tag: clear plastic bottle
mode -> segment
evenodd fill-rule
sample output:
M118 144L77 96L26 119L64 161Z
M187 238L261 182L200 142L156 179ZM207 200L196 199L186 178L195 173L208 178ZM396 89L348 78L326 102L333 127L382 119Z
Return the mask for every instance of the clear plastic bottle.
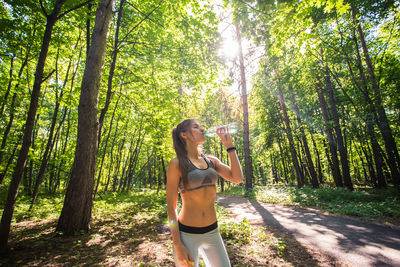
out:
M225 124L227 125L214 126L207 129L203 134L208 137L213 137L217 136L217 132L216 134L217 129L223 128L227 128L229 133L230 134L234 134L238 132L238 126L236 122L231 122L233 123Z

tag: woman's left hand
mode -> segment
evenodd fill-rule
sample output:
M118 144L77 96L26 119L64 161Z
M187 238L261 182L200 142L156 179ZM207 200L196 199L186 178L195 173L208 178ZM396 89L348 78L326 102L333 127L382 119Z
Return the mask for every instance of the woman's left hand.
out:
M233 145L229 132L229 128L225 127L218 127L216 131L217 134L220 138L223 144L226 148L232 147Z

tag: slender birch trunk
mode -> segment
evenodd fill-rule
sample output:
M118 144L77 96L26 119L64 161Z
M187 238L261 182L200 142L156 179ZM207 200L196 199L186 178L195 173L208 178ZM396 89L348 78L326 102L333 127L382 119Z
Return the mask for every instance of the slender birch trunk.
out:
M240 74L241 80L242 95L243 109L243 127L244 131L243 140L245 159L245 173L246 179L245 186L246 190L253 188L253 172L251 156L250 151L249 130L248 113L248 109L247 92L246 81L244 61L243 54L240 29L238 24L235 24L236 32L239 49Z

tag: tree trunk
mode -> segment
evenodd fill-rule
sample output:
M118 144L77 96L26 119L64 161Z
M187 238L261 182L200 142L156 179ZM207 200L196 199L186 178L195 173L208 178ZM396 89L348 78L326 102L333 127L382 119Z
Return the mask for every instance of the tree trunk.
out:
M9 132L10 132L13 123L14 117L14 112L16 97L17 96L15 92L13 95L10 111L10 116L9 121L7 125L4 134L3 132L3 137L0 149L0 164L2 163L3 155L6 145ZM1 180L0 183L1 185Z
M377 83L372 62L369 55L368 48L366 44L363 31L360 23L356 17L356 11L352 9L353 22L357 29L363 52L368 71L369 76L374 94L375 106L378 116L377 124L381 132L382 136L384 140L386 150L388 157L388 164L392 174L392 178L393 182L397 187L400 186L400 175L399 171L400 163L400 158L397 147L396 143L393 136L389 121L388 120L382 103L382 99L379 87Z
M312 142L313 144L314 150L317 157L318 167L318 179L320 184L324 183L323 182L322 164L321 163L320 154L314 138L313 135L314 134L312 130L310 133Z
M15 55L13 55L11 59L10 66L9 77L10 75L8 85L4 96L2 100L2 105L0 111L0 117L2 117L4 110L4 109L6 105L9 94L11 90L13 79L13 75L14 61Z
M360 78L357 78L354 74L351 65L349 57L344 48L343 49L343 53L345 57L354 85L361 91L364 97L365 105L365 121L367 128L367 132L369 136L372 147L372 153L374 158L377 177L378 183L377 187L386 187L386 183L385 178L383 174L383 163L382 156L380 152L380 146L377 141L373 124L373 119L374 117L378 125L380 123L376 114L374 105L369 95L367 83L361 60L356 36L353 30L353 40L355 45L356 63L359 73ZM371 178L375 177L375 172L371 173ZM353 104L355 109L357 110L357 107ZM372 166L369 166L370 172Z
M353 38L356 48L356 60L359 73L361 80L361 85L360 89L363 94L366 109L365 114L365 120L367 128L367 132L369 136L372 148L373 157L374 157L376 173L377 173L378 187L386 187L386 182L385 178L383 174L383 161L381 152L381 147L377 141L373 123L375 117L377 125L380 123L378 118L376 114L375 107L370 97L368 92L368 88L366 79L362 64L356 37L354 32L353 34Z
M339 187L343 187L342 177L341 176L338 157L337 156L337 145L335 141L333 136L332 131L330 124L330 120L329 116L326 102L323 94L322 89L319 85L316 85L316 89L318 94L319 101L322 113L325 123L325 132L329 143L329 147L331 155L332 164L333 178L336 186Z
M297 147L296 151L298 151L297 156L298 154L298 160L302 177L303 177L303 185L307 184L307 178L309 175L307 167L307 163L306 160L303 160L303 155L305 155L305 152L304 147L301 140L296 135L297 143L294 139L294 143L298 146ZM307 174L308 172L308 176Z
M221 178L223 179L220 179L221 192L224 192L225 189L224 186L225 179ZM223 145L221 141L220 144L220 157L222 161L223 155ZM227 153L227 161L225 162L229 162L229 156Z
M90 45L91 29L91 21L90 21L92 9L92 3L88 3L88 9L87 13L88 17L86 21L86 58L90 57L89 56Z
M116 189L120 190L118 189L120 188L117 188L119 180L118 177L120 167L122 159L124 158L123 155L123 149L125 141L125 139L122 140L124 141L122 141L118 151L118 156L116 160L117 164L115 170L115 172L113 176L113 187L112 191L115 192L118 190Z
M280 137L279 139L280 135L278 135L278 145L281 157L283 171L283 175L286 182L287 183L289 183L288 176L288 172L286 168L285 155L285 154L282 147L281 142L282 144Z
M166 187L167 176L167 172L165 162L164 157L161 153L161 165L163 177L163 183ZM159 152L162 153L162 151Z
M70 124L70 119L71 109L68 109L68 111L67 118L68 116L67 123L67 127L65 135L65 140L62 146L62 155L64 155L68 144L70 130L71 122ZM64 164L64 158L62 157L57 169L57 172L55 180L56 180L56 188L59 184L61 179L61 170ZM55 190L52 192L55 193Z
M9 132L13 124L14 116L14 110L17 94L15 93L13 95L10 112L10 118L5 131L3 134L2 144L0 150L0 163L1 165L3 155L7 140ZM21 76L22 78L23 71L28 62L29 57L30 55L31 45L29 45L24 60L21 65L18 74L18 81L16 85L15 84L14 92L19 92L19 87ZM10 74L10 80L9 85L5 94L3 101L4 101L1 109L0 116L2 116L5 107L6 101L10 92L12 83L12 71L13 67L11 67ZM33 36L35 36L36 30L37 29L34 29ZM15 154L14 152L13 155ZM5 171L4 174L6 173Z
M136 143L135 149L134 149L132 157L132 161L129 168L128 178L127 185L127 190L131 189L132 183L132 179L135 173L135 171L138 159L141 149L141 147L143 143L143 138L140 134L140 130L139 133L138 139ZM155 165L156 163L157 162L155 158ZM152 175L151 178L153 177ZM151 179L150 181L152 181ZM150 184L151 186L151 183Z
M42 162L39 171L36 181L33 194L32 196L32 200L31 205L29 209L30 210L32 209L37 197L41 183L42 183L44 174L54 146L59 135L59 132L65 120L67 113L67 109L65 108L63 112L62 117L57 128L56 129L54 134L54 138L52 138L57 118L58 111L60 103L58 102L57 101L55 110L53 115L53 119L49 135L49 137L45 152L43 156Z
M114 45L112 53L112 59L108 77L107 91L105 104L103 108L100 113L99 121L99 125L98 144L100 145L101 136L104 119L111 101L112 94L113 92L112 91L113 79L116 66L118 53L119 53L119 34L122 17L122 13L124 6L124 4L126 0L121 0L120 5L118 12L118 13L115 36L114 41Z
M285 129L289 143L289 146L292 159L296 174L298 188L304 186L304 176L302 171L301 171L297 156L297 152L296 151L291 128L289 118L287 113L286 106L281 90L279 89L278 97L280 102L284 120L286 127Z
M72 170L71 177L67 190L63 208L59 219L56 231L60 231L67 235L72 235L76 232L82 230L86 232L90 230L89 224L92 212L94 179L97 154L98 121L97 119L99 91L102 71L106 50L106 46L108 33L112 15L113 0L102 0L97 10L95 23L89 52L82 81L81 90L80 101L78 109L78 125L77 142L74 162Z
M347 149L344 143L341 129L339 119L333 86L330 77L329 69L326 65L325 70L325 76L324 76L330 105L332 117L334 123L334 127L336 135L336 138L340 156L340 160L342 167L342 172L344 184L348 189L352 191L354 189L353 186L350 175L350 171L348 159L348 154Z
M133 155L133 149L135 134L134 135L131 140L130 145L128 152L128 156L129 155L124 164L122 176L121 174L121 182L118 189L120 192L124 191L127 186L127 184L129 173L131 167Z
M115 114L121 94L120 95L117 101L116 102L111 119L109 129L106 140L105 139L104 149L102 155L100 167L98 171L98 175L94 192L94 194L93 198L95 199L100 181L103 167L105 157L107 152L108 142L110 137L114 119ZM100 145L100 137L98 140L98 144ZM99 134L101 133L99 129Z
M241 80L242 95L243 107L243 130L244 128L243 140L245 159L245 174L246 178L245 187L246 190L253 188L253 173L250 149L249 133L248 112L247 92L246 81L245 70L243 54L240 29L238 24L235 24L236 32L239 49L240 74Z
M113 154L114 150L115 142L117 135L118 131L118 127L119 119L121 117L118 117L115 129L114 135L111 146L110 162L108 170L107 181L104 191L105 192L109 191L108 190L108 188L111 178L111 173L113 169L114 160L114 156Z
M14 158L15 154L17 151L19 144L20 140L21 142L22 140L23 135L21 134L18 139L18 140L15 145L12 153L7 162L6 166L3 171L0 175L0 184L2 184L7 173L8 169L10 166Z
M68 80L69 73L72 65L72 58L70 58L65 77L61 90L59 97L57 88L55 94L56 101L49 133L48 139L39 170L36 180L33 193L31 204L29 210L32 210L38 194L41 183L42 183L44 174L54 146L55 140L53 140L53 136L57 121L58 114L61 101L64 94L64 89ZM68 112L64 108L62 118L56 131L55 136L56 136L61 128L64 121L67 113ZM56 63L56 82L58 85L58 62L59 50L58 48ZM79 42L79 38L78 41L74 48L76 48Z
M310 173L311 179L311 183L313 188L318 188L319 185L318 182L317 174L315 170L314 163L313 163L306 136L302 127L300 127L301 134L305 152L307 160L308 169ZM292 98L293 106L294 106L294 110L296 114L299 125L303 125L302 124L300 113L294 98Z
M55 182L57 167L53 164L51 167L49 179L49 187L47 192L50 194L52 193L56 182ZM56 134L55 140L53 141L54 145L54 152L52 156L52 158L53 162L57 162L56 161L59 156L59 139L61 138L60 135Z
M34 204L36 200L38 194L39 188L43 180L43 178L48 162L50 158L51 152L53 148L53 135L57 119L58 112L60 103L56 100L57 101L54 112L53 111L53 116L49 134L46 146L45 151L42 158L41 163L39 170L34 187L34 189L30 206L29 211L32 210Z
M65 118L68 117L67 122L67 127L65 135L65 139L64 143L62 147L62 155L64 155L67 147L69 138L71 123L70 117L71 113L71 109L64 106L64 110ZM81 61L82 50L83 48L81 47L79 52L78 59L77 61L75 70L73 72L71 79L70 89L70 93L71 93L74 87L75 78L78 71L80 61ZM64 158L62 157L57 169L57 173L56 178L55 177L56 183L53 192L54 195L55 193L57 188L60 184L61 176L60 178L60 173L64 164ZM77 47L80 40L80 34L77 42L75 46L75 48ZM63 88L65 86L68 79L66 77ZM70 62L72 65L72 58Z
M57 0L54 6L54 8L51 14L47 16L46 27L45 29L38 61L36 68L35 77L28 114L25 126L22 146L19 152L17 163L15 167L13 176L9 188L0 226L0 252L6 250L10 227L20 183L31 143L31 140L38 103L41 86L43 79L43 75L45 63L51 38L52 31L62 6L66 0Z

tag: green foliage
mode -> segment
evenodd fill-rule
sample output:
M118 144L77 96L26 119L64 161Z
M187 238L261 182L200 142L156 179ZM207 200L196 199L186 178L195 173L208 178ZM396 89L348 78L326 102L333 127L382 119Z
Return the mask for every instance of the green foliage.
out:
M351 14L351 7L356 7L358 17L363 28L383 99L382 103L397 145L400 139L400 108L399 9L396 1L244 1L224 1L233 8L234 22L240 24L243 35L265 49L258 71L253 77L249 101L251 155L256 175L254 183L261 186L273 181L282 184L292 184L296 180L282 117L282 111L277 96L281 91L287 101L287 107L298 157L301 163L306 163L302 133L309 145L313 162L320 172L324 183L332 184L331 155L327 148L325 126L333 124L323 121L315 85L324 83L325 67L330 69L343 134L346 138L352 178L353 182L373 186L374 182L368 174L374 162L371 151L371 138L365 130L368 106L365 102L357 55L363 56L357 38L357 30ZM145 1L133 0L121 7L121 1L115 1L115 13L109 35L108 46L100 89L99 111L104 108L109 91L111 101L103 124L98 155L96 182L98 197L94 212L95 216L105 215L116 201L122 202L115 207L121 211L139 211L142 204L130 202L131 196L119 193L111 198L109 191L128 191L133 188L148 187L162 190L168 161L174 156L170 131L183 117L196 117L206 127L233 121L241 125L240 98L229 93L227 89L235 83L233 78L220 72L224 67L217 51L222 42L218 27L219 19L212 6L213 1ZM86 28L87 18L93 24L96 5L94 3L90 13L87 5L68 14L57 22L54 28L44 71L44 76L31 147L25 169L21 196L18 200L15 220L55 217L59 212L75 154L80 86L86 59ZM0 90L0 137L5 135L8 124L12 122L9 134L1 150L0 171L5 178L0 188L1 195L5 196L21 143L21 133L24 128L38 56L45 28L46 19L37 1L8 0L0 4L0 83L4 85ZM398 216L398 199L393 193L384 198L378 191L362 190L352 193L343 190L282 187L259 187L247 192L235 186L229 192L269 202L313 206L335 212L365 216ZM31 213L27 213L29 198L42 161L56 105L59 105L52 151L37 204ZM222 149L218 140L209 139L204 145L204 152L218 156L223 162L228 163L226 151ZM239 156L243 163L242 134L232 136ZM385 145L379 128L374 124L373 133L383 153ZM157 214L163 209L156 200L147 212ZM114 53L118 53L113 80L109 80ZM124 7L117 41L117 11ZM74 6L80 1L67 1L61 12ZM55 1L44 1L44 8L49 12ZM374 99L371 86L368 80L365 91ZM299 110L299 115L294 111L294 100ZM367 73L364 60L361 69ZM15 93L14 109L11 104ZM149 197L140 195L141 201Z
M98 113L104 108L109 90L110 104L104 120L99 148L96 179L99 174L98 191L125 190L135 187L153 187L161 185L167 163L173 155L171 129L184 117L192 115L193 105L197 107L202 100L197 98L212 87L220 65L216 57L219 38L217 34L218 18L207 2L187 1L164 1L155 3L151 1L130 1L121 6L122 1L114 1L116 11L122 10L121 24L117 41L117 12L113 19L108 40L108 46L100 89ZM32 191L31 181L35 181L49 135L49 130L56 106L59 105L53 144L53 149L44 177L46 183L51 185L44 190L48 193L64 191L74 158L78 120L77 110L80 93L80 84L85 66L86 54L87 18L93 27L97 1L89 11L87 6L74 10L58 21L54 27L44 71L45 77L51 74L42 84L41 94L27 166L30 171L23 181L27 192ZM7 86L0 88L2 110L0 116L0 134L4 133L12 114L14 118L0 162L1 173L7 169L4 180L9 181L15 162L15 147L21 142L20 134L25 122L38 55L45 27L46 19L39 5L33 1L20 1L8 0L0 5L0 25L2 29L0 47L3 56L0 62L0 80L2 84L10 84L10 91L6 100ZM109 81L111 61L118 52L113 78ZM62 13L75 6L80 1L67 1L60 13ZM44 1L44 8L50 13L54 1ZM12 93L17 93L15 108L11 109ZM10 158L11 164L7 165Z
M23 195L17 201L14 213L13 222L18 222L28 220L54 219L58 218L60 214L63 205L64 197L62 194L52 195L48 194L44 195L37 199L36 203L33 209L30 212L29 209L32 197Z
M219 229L222 237L229 242L241 245L249 243L251 239L251 236L253 232L253 228L246 218L243 218L240 222L236 222L231 219L228 211L220 206L216 205L216 209L218 220Z
M282 120L282 113L277 94L281 92L285 100L296 152L300 162L306 166L305 144L301 136L305 135L314 165L319 167L325 183L333 183L332 172L329 161L332 156L330 151L326 150L329 140L326 135L325 128L334 124L331 118L324 121L321 114L320 100L315 86L326 87L326 71L328 67L333 87L335 104L338 110L339 126L346 139L347 152L350 163L352 183L376 186L370 167L374 164L371 148L371 139L376 139L382 148L385 144L381 132L375 124L372 135L366 131L367 116L371 116L370 104L366 103L366 94L371 99L375 98L365 61L365 55L360 43L357 24L353 17L357 18L364 33L375 74L379 84L379 90L394 138L398 145L400 138L399 125L400 117L397 85L398 79L399 57L398 53L399 5L396 1L244 1L228 1L233 9L234 20L241 23L242 34L264 48L264 54L260 62L258 71L253 77L250 105L253 110L252 117L251 141L254 146L252 158L269 176L260 178L256 177L255 184L265 184L273 179L277 182L293 183L296 178L284 124ZM306 178L306 184L310 182L310 176ZM295 112L294 103L300 111ZM361 73L365 74L365 85ZM309 176L309 170L305 170L305 175ZM328 110L332 108L328 102Z
M354 192L349 191L343 188L336 188L338 189L328 188L314 189L306 187L300 189L292 187L290 191L294 198L293 202L302 206L308 206L321 208L330 212L363 217L380 217L384 216L391 217L400 217L400 202L397 196L396 190L392 188L388 190L360 189Z
M154 190L144 189L136 189L128 192L120 193L112 192L99 196L94 203L93 214L94 219L109 218L115 218L124 215L122 219L131 219L139 213L141 220L149 220L150 223L161 220L166 216L166 195L164 191L158 192ZM32 220L55 219L59 217L63 204L64 197L60 194L56 195L43 195L37 200L36 204L31 212L28 211L30 204L31 198L23 195L18 199L14 213L14 222L18 222L28 220ZM2 194L0 199L4 199L4 194Z
M242 221L238 222L239 223L233 222L228 223L224 222L219 224L220 233L223 238L235 243L238 243L239 245L246 244L250 242L250 237L252 232L252 228L250 224L245 217L244 219L243 217Z
M155 219L161 219L157 217L165 213L166 209L165 205L166 201L166 197L165 190L157 193L155 190L141 189L136 189L128 192L120 193L113 192L101 196L96 200L93 211L94 211L94 217L99 218L121 214L126 214L123 219L126 219L136 214L141 213L151 216Z
M286 249L286 241L282 238L270 238L268 242L269 246L276 251L277 255L282 258Z

